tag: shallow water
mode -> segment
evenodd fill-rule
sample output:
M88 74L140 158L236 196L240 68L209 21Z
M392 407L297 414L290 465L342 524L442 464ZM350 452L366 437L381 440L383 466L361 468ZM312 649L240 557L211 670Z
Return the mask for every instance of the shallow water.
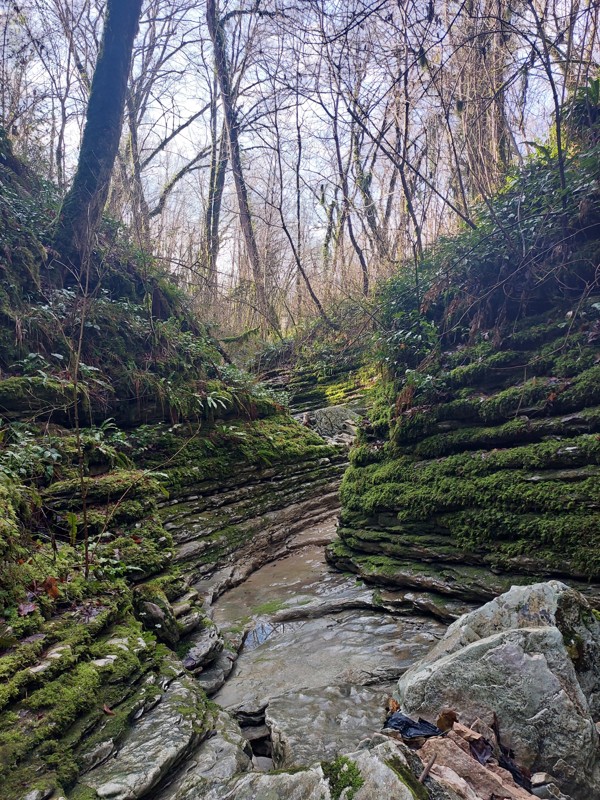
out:
M259 707L275 696L302 688L310 689L347 683L359 685L382 682L389 683L429 649L445 630L445 625L431 618L393 614L379 607L379 592L350 576L333 571L326 563L323 546L307 546L278 561L266 565L254 573L242 584L224 594L213 606L213 619L226 634L228 630L239 637L240 629L245 628L243 644L233 673L214 699L224 707Z

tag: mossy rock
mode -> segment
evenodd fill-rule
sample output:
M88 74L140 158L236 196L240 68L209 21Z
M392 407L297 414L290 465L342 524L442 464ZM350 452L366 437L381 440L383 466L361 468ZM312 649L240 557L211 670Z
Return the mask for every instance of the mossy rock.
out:
M133 594L135 615L145 628L156 636L159 641L163 642L171 647L175 647L180 637L179 628L172 607L159 583L149 582L136 587Z
M73 383L48 377L30 376L21 377L11 377L0 380L0 416L10 420L21 420L35 415L36 418L45 417L59 423L68 423L72 420L76 397L82 417L86 418L88 404L85 393L81 388L77 389Z

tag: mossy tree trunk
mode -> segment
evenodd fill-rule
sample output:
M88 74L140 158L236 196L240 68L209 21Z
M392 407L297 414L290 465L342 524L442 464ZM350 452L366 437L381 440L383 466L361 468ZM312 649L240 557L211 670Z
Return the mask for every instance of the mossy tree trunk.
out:
M68 268L78 270L89 252L93 237L97 230L107 198L111 176L119 145L123 120L128 80L131 66L133 43L138 29L142 0L107 0L103 36L91 87L83 136L76 173L72 185L63 202L55 235L55 247L65 261Z

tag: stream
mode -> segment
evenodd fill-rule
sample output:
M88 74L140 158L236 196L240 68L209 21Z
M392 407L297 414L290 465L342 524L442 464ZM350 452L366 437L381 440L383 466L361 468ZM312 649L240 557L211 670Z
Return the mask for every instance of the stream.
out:
M289 555L263 566L236 587L224 593L212 606L212 616L230 648L238 650L238 658L228 680L212 699L237 717L253 747L256 767L266 769L302 763L349 749L381 727L385 717L386 701L400 675L419 658L445 633L446 623L408 610L405 593L384 591L366 585L353 575L332 571L325 559L323 542L336 536L334 517L319 527L319 544L312 544L314 532Z

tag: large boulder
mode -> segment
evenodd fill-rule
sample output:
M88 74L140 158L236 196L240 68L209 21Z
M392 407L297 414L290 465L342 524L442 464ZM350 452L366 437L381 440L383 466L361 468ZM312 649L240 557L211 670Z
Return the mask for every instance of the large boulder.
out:
M420 715L433 720L442 709L451 708L458 712L461 720L468 724L479 718L490 721L496 716L502 743L514 750L516 763L533 772L547 772L555 777L563 790L577 800L600 798L600 755L595 721L599 715L600 683L600 625L585 598L557 580L524 587L516 587L475 611L465 615L451 625L443 639L400 679L398 689L402 709L411 716Z

